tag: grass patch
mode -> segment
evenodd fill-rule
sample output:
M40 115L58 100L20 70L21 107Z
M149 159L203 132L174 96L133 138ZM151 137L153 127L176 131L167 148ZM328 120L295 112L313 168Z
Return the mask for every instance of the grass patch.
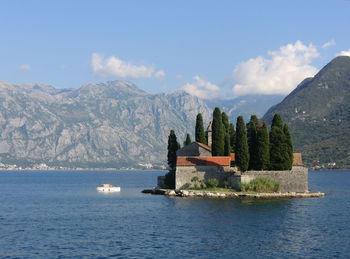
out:
M281 185L277 182L273 180L268 178L258 177L248 183L242 183L241 186L241 191L244 192L248 192L267 193L280 192L281 190Z

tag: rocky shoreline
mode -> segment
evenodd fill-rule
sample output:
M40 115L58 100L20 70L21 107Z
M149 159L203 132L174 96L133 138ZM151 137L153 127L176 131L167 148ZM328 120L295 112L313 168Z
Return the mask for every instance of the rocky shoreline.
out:
M191 197L214 198L237 198L242 199L246 198L255 199L270 199L289 198L287 199L294 198L313 198L322 197L326 194L319 192L310 192L312 191L300 193L295 192L273 193L252 193L230 192L211 191L199 190L184 190L162 189L154 188L152 189L146 189L141 192L144 193L148 193L158 195L163 195L173 197Z

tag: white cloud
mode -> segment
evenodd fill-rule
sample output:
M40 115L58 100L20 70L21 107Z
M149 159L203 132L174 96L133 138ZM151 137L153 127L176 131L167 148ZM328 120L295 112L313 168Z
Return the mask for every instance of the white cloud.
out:
M123 61L118 58L113 56L105 60L103 54L93 53L91 62L93 71L96 74L100 76L106 77L110 76L114 77L131 78L139 78L144 77L148 78L151 77L154 71L154 68L141 65L142 66L133 65L132 63Z
M162 79L166 76L165 72L162 70L157 71L154 75L154 77L161 80Z
M321 48L324 49L326 49L330 47L331 46L337 45L336 44L336 43L334 39L332 39L332 40L327 42L324 44L323 44Z
M187 84L182 87L183 90L192 95L205 99L211 99L216 98L221 96L221 92L219 87L216 85L204 80L198 76L195 76L194 78L193 76L194 82L190 83L185 83Z
M350 49L348 50L342 51L335 56L350 56Z
M307 77L314 76L318 72L316 68L310 65L313 59L319 56L319 54L315 46L311 44L307 46L300 41L298 41L294 44L290 44L280 47L280 49L276 51L269 51L268 54L269 58L265 58L260 56L237 65L233 71L233 79L235 83L232 89L232 93L236 96L248 94L287 94L293 90L301 81Z
M28 64L24 64L19 67L21 70L30 70L31 68L32 67Z

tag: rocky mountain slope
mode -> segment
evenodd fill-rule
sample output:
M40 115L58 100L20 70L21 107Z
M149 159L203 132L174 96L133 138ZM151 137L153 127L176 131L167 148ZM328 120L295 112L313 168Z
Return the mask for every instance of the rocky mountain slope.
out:
M272 106L282 101L285 96L283 95L244 95L246 96L241 96L234 99L226 100L205 100L205 102L213 111L215 107L220 107L221 111L225 112L229 117L230 121L235 125L238 116L242 115L247 123L250 119L251 115L255 114L259 118L263 116L266 111Z
M41 163L54 166L77 167L111 167L115 168L128 167L136 167L141 163L151 163L155 165L166 164L167 137L171 129L175 130L181 143L184 139L187 132L193 137L196 115L201 112L207 124L212 111L200 100L183 92L177 92L168 95L162 94L149 94L141 90L131 83L124 81L113 81L94 85L89 84L77 89L60 89L40 84L31 84L17 85L0 82L0 162L7 164L14 164L25 166Z
M345 168L350 168L350 57L341 56L335 58L320 71L315 77L306 79L280 103L270 108L263 118L265 120L270 122L275 113L279 113L289 125L292 133L295 147L295 151L303 153L304 162L309 165L323 164L332 166L336 163L335 167Z

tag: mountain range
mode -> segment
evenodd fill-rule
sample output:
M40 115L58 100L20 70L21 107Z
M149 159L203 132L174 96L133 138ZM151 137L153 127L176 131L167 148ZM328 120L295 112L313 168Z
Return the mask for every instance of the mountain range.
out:
M235 124L237 115L243 115L247 123L251 113L270 123L274 114L279 113L290 128L293 137L295 152L302 152L305 164L309 166L317 164L329 164L350 168L350 57L337 57L312 78L305 79L286 97L279 95L249 95L230 100L203 100L180 91L169 94L149 94L130 82L124 81L111 81L98 84L88 84L79 88L63 89L38 83L28 84L13 84L0 81L0 164L15 164L19 166L31 166L44 163L50 166L93 168L120 168L129 167L140 168L146 166L158 167L166 165L167 155L167 141L170 130L174 129L180 143L183 142L188 132L194 140L195 121L197 113L202 113L205 125L209 124L214 106L218 106L229 115L230 121Z
M184 92L177 92L170 94L148 94L129 82L123 81L114 81L98 84L89 84L77 89L60 89L41 84L29 84L17 85L0 82L0 161L4 164L14 164L22 166L44 163L51 166L104 168L105 167L119 168L132 166L137 168L141 164L166 165L166 158L167 138L172 128L178 134L179 142L183 141L187 132L193 136L196 115L201 112L207 124L212 113L203 101Z
M202 113L205 125L209 123L214 107L218 105L230 116L231 121L235 123L236 117L242 113L248 119L251 111L256 110L259 116L270 107L269 102L277 103L280 96L247 96L225 101L212 101L202 100L183 91L178 91L171 94L149 94L130 82L124 81L113 81L96 84L87 84L80 88L62 89L38 83L17 85L0 81L0 164L15 164L23 167L44 163L50 166L104 168L109 167L114 168L152 166L166 166L167 140L170 129L174 129L181 144L188 132L194 138L195 121L197 113Z

